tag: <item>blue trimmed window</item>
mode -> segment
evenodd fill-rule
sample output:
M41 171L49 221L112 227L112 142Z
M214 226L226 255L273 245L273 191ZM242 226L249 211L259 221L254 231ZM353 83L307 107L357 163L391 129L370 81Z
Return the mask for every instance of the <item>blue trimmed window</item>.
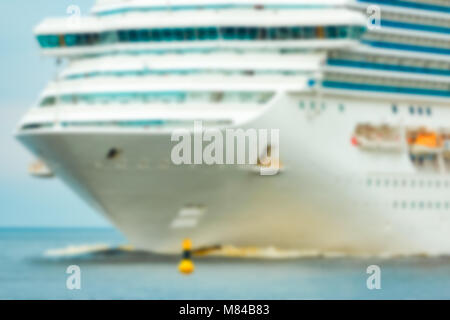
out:
M196 28L168 28L146 29L133 29L112 31L108 31L100 33L91 33L56 35L41 35L37 37L38 41L42 48L46 48L82 46L101 44L109 44L119 42L153 42L192 41L196 40L200 41L221 39L246 41L255 40L282 40L327 38L332 39L354 37L359 36L365 28L357 26L329 26L325 27L305 26L280 26L265 28L267 27L242 26L238 27L228 26L218 28L214 26L205 26Z

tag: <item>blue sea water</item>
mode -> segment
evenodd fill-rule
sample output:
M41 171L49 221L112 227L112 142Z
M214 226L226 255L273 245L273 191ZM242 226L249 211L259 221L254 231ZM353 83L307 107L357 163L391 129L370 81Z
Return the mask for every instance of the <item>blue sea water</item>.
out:
M207 258L195 258L196 271L190 277L179 274L177 267L180 257L114 250L98 253L67 257L46 257L45 250L63 248L72 245L78 246L103 243L113 247L126 244L126 240L114 229L0 229L0 299L450 299L450 257L429 258L425 257L416 257L392 259L368 258L302 258L279 260ZM81 269L81 290L67 290L66 285L66 270L69 265L78 265ZM366 267L375 264L381 268L381 290L368 290L366 284L367 277Z

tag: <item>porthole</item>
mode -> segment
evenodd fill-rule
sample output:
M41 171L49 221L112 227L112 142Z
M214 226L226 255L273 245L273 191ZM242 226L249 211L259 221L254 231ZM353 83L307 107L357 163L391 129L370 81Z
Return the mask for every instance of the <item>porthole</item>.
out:
M431 116L432 115L432 111L431 108L427 107L429 108L426 108L426 112L428 116Z
M110 160L115 159L119 157L121 153L121 151L115 148L112 148L107 152L106 157L109 161Z
M392 105L392 113L396 114L397 112L398 114L398 107L396 105Z
M414 110L415 111L413 106L410 106L409 109L410 114L414 114Z
M418 110L418 114L421 115L423 114L423 110L422 107L419 107Z

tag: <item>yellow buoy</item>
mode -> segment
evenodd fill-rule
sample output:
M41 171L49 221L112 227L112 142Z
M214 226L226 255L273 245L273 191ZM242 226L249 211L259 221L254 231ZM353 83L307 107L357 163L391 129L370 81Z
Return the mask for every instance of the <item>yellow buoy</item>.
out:
M191 258L192 243L190 239L185 239L182 244L183 252L183 257L179 265L179 271L183 274L191 274L194 270L195 267Z
M184 251L191 251L192 249L192 243L190 239L185 239L184 241L183 239L182 247Z
M193 260L186 259L184 259L180 262L179 267L179 271L184 274L191 274L194 270L194 265L192 261Z

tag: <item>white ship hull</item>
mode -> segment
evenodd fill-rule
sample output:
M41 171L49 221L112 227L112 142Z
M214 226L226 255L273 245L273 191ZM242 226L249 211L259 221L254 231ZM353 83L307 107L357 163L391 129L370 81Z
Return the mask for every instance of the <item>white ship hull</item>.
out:
M450 254L450 211L448 207L449 175L420 173L413 167L405 148L395 151L373 153L356 148L349 142L356 124L370 121L405 126L425 121L407 114L408 105L399 105L399 115L391 115L391 103L370 100L362 101L332 97L320 101L315 98L287 95L275 100L263 115L239 127L244 128L280 129L280 159L284 167L278 175L261 177L250 165L174 165L170 159L172 145L169 134L147 132L143 129L134 131L68 130L52 129L31 134L21 133L19 138L46 161L54 172L87 201L106 215L127 237L136 248L160 252L178 252L182 239L189 236L197 248L219 245L252 246L275 246L280 248L332 253L374 255L407 254ZM437 102L433 108L433 125L442 127L450 116L450 110ZM112 147L122 151L117 159L109 160L104 157ZM195 206L203 209L199 212L184 214L183 208ZM299 108L299 99L306 102L306 108ZM315 101L316 107L309 110L309 101Z

